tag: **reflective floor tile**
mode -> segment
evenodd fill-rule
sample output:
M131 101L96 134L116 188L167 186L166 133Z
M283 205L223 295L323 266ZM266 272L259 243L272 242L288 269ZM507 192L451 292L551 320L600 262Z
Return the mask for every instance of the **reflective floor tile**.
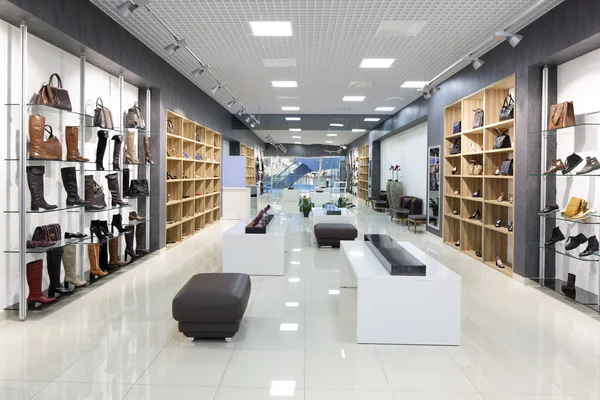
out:
M184 400L188 399L199 400L213 400L217 389L216 387L186 386L172 386L150 385L145 385L137 384L127 394L124 400L162 400L169 399Z
M235 347L236 350L303 350L305 346L305 325L297 320L290 318L288 319L283 319L278 323L265 323L249 320L244 323L240 330L236 335L237 343Z
M395 400L391 391L378 391L356 390L327 390L305 389L306 394L305 399L308 400Z
M32 400L82 400L86 399L95 400L122 400L132 385L99 384L95 383L80 383L52 382L39 392Z
M284 384L280 385L275 385L271 388L246 388L220 387L214 400L276 400L305 400L304 390L292 387L292 384L288 387Z
M300 388L304 387L304 351L267 351L245 350L235 350L232 356L222 381L221 385L231 387L243 387L270 388L274 385L279 386Z

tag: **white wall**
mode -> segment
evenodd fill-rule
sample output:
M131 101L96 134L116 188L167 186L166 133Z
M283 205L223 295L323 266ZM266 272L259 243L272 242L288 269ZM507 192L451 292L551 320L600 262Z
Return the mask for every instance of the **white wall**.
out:
M419 125L395 135L381 142L381 177L380 186L382 190L386 188L387 180L391 178L390 165L399 165L401 169L399 181L404 183L404 194L422 198L425 205L427 194L427 170L428 166L427 141L427 122Z
M0 20L0 76L2 80L0 94L0 125L4 134L0 139L0 162L3 166L0 170L0 186L2 190L0 197L0 279L0 309L18 301L19 271L18 254L4 254L4 250L18 247L18 214L5 214L3 210L18 210L18 184L20 173L17 162L5 162L6 158L17 158L19 141L19 107L4 107L5 103L19 103L21 74L19 29ZM80 76L79 59L29 34L28 41L28 68L27 95L33 96L54 71L61 76L64 88L68 90L74 111L80 111ZM97 97L102 97L105 106L111 109L116 130L122 123L119 114L119 87L117 78L86 63L85 100L91 104L95 102ZM60 168L70 166L88 170L95 169L95 164L70 164L51 162L36 162L29 165L46 165L44 180L46 201L64 207L67 197L62 184ZM79 232L79 213L53 212L45 214L28 214L27 220L29 237L36 226L52 223L60 223L63 232ZM78 115L46 115L46 123L53 127L54 135L58 137L63 147L63 160L66 153L66 144L64 134L66 126L79 126ZM97 140L96 128L86 129L83 156L95 161ZM125 83L123 97L125 112L138 97L138 88ZM88 227L91 219L110 220L118 209L97 214L86 213L84 226ZM91 172L85 174L93 174L96 181L103 186L107 202L110 206L106 176L109 171ZM104 159L104 169L111 169L113 141L109 140ZM83 260L78 258L78 266L83 262L83 271L90 270L86 252ZM26 262L42 259L46 260L44 256L29 254ZM85 108L86 114L93 114L94 105ZM78 182L80 189L80 197L84 196L82 182ZM132 179L137 175L137 167L133 167ZM29 191L26 189L27 205L29 210ZM43 288L47 288L48 282L45 275ZM135 208L123 209L123 214ZM135 207L135 200L130 201ZM138 154L142 159L144 154Z
M577 122L600 122L600 116L585 114L600 110L600 99L597 88L600 87L600 49L583 56L562 65L558 66L558 102L573 101ZM566 157L575 152L585 160L572 172L579 171L585 163L586 156L600 156L600 127L589 126L576 129L561 130L557 137L557 157L565 161ZM573 196L588 200L590 208L600 212L600 176L587 176L577 177L562 177L556 178L557 186L557 202L563 211L569 200ZM599 293L598 283L600 270L598 262L593 263L581 261L557 254L556 258L557 278L565 280L568 272L576 274L576 286L595 293ZM594 235L599 238L600 226L571 223L559 221L558 225L566 237L583 233L587 237ZM583 244L578 249L568 252L576 256L586 248ZM556 247L564 250L564 242L560 242ZM595 218L594 222L599 222L600 218Z

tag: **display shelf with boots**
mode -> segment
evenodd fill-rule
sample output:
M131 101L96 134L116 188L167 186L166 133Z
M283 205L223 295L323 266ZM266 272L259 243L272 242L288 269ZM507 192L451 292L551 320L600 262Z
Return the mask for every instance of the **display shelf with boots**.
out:
M78 193L77 178L77 172L75 167L66 167L61 169L61 175L64 188L67 194L66 205L71 206L80 205L85 206L86 202L80 197Z
M114 233L114 228L116 228L117 229L119 233L121 233L125 232L125 230L122 223L122 215L118 214L114 214L112 219L111 226L111 233Z
M75 126L67 126L65 132L67 148L67 160L70 161L88 162L89 159L81 156L79 150L79 127Z
M583 252L579 254L579 257L587 257L597 255L595 256L600 256L600 246L598 241L595 235L588 238L588 244L586 248Z
M136 155L135 146L135 138L134 134L125 134L124 162L127 164L139 164L139 161Z
M103 277L109 274L108 273L99 269L99 260L100 246L97 242L93 244L88 244L88 256L90 264L90 277Z
M86 204L85 209L94 211L101 210L105 208L102 204L98 204L95 199L95 183L92 175L85 175L85 188L84 192L85 200Z
M48 204L44 197L44 185L43 178L45 171L45 166L28 166L26 169L28 185L31 197L31 211L39 211L40 207L46 210L52 210L57 208L59 206Z
M127 261L127 256L131 257L130 258L130 259L134 259L138 257L134 250L133 243L134 245L134 231L135 227L130 225L125 226L125 228L126 233L125 234L125 240L126 244L125 255L124 260Z
M549 240L545 242L546 247L547 246L552 246L558 242L559 242L566 239L559 227L554 227L556 228L553 228L551 236Z
M79 279L76 272L76 251L77 247L74 245L70 245L63 248L64 251L62 256L62 260L65 272L64 285L67 288L69 283L77 287L84 287L89 284L84 280Z
M576 296L576 285L575 287L576 280L576 275L569 273L568 272L567 282L566 284L561 286L561 289L563 293L567 296L571 298L575 298Z
M117 135L116 135L111 138L114 142L113 154L112 161L113 170L120 170L120 160L121 146L122 148L121 142L122 144L121 136Z
M43 260L38 260L27 263L26 268L27 283L29 288L29 293L27 299L27 301L31 307L36 305L34 303L48 304L54 302L56 299L52 297L46 297L42 291L43 269Z
M122 199L120 193L120 188L117 173L106 175L106 180L107 178L109 190L111 194L111 204L113 207L118 206L129 206L130 204Z
M61 285L60 277L61 275L61 263L64 252L63 248L58 248L47 251L47 270L49 278L49 282L48 293L49 297L55 297L64 295L68 295L73 293L73 291Z
M108 240L101 243L100 242L99 261L99 269L106 272L110 273L119 268L119 265L109 264L109 255L108 242L111 240ZM101 225L104 221L101 221Z
M103 161L108 140L109 132L105 130L100 130L97 132L98 142L96 152L96 169L100 171L104 169L103 165Z
M149 136L145 136L147 137L144 137L144 145L145 159L145 163L148 164L154 164L153 159L152 161L151 146L151 139Z
M44 142L45 126L45 117L41 115L35 115L29 116L29 136L30 140L29 153L29 159L59 160L54 156L47 153L43 147Z
M114 238L109 240L109 255L110 253L109 265L120 267L128 265L128 262L122 261L121 262L119 251L119 238Z
M136 254L139 256L147 255L149 251L146 247L146 223L141 223L135 226L136 232L135 230L136 242Z

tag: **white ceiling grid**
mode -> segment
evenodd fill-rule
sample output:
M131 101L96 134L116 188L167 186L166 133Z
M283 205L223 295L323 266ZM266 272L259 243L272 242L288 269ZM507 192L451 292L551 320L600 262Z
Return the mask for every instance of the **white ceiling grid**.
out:
M346 113L355 114L372 113L377 106L395 106L394 112L421 96L416 90L399 88L406 80L429 80L490 37L494 31L503 29L517 19L538 0L244 0L153 0L148 6L181 38L185 38L189 46L202 61L210 65L213 71L251 112L257 113L260 105L262 113L282 113L281 105L298 105L302 114L336 114L340 108L352 108ZM198 67L196 61L183 50L169 56L162 48L173 41L167 31L142 7L125 20L115 9L124 0L90 0L206 92L217 84L207 73L196 79L189 73ZM394 20L427 21L420 33L413 37L387 37L375 36L381 22ZM249 21L292 21L293 37L256 37L252 35ZM362 58L396 58L391 69L359 69ZM548 0L513 28L519 30L558 4L563 0ZM295 58L296 68L265 68L262 59L280 59ZM271 80L297 80L298 88L272 88ZM345 95L364 95L366 100L360 103L342 102ZM223 90L212 96L224 106L231 99ZM372 87L350 87L350 82L373 82ZM298 100L283 100L280 96L299 96ZM491 42L482 52L489 50L500 42Z

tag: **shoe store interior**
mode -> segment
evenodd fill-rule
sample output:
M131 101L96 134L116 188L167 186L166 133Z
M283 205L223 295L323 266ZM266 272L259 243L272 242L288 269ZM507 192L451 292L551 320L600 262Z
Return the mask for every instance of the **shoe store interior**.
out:
M172 398L202 400L600 400L600 14L599 0L254 0L230 1L122 0L0 0L0 276L0 400L156 399Z

